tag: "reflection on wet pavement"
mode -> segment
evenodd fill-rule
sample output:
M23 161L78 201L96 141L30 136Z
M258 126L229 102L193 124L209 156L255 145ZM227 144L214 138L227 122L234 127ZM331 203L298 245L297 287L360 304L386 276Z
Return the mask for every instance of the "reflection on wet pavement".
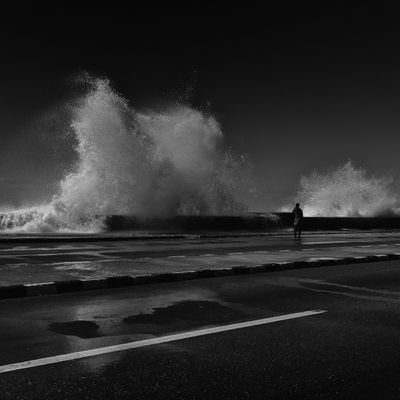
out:
M91 321L73 321L71 322L60 322L62 323L54 322L49 324L49 330L58 333L71 336L76 336L82 338L92 338L100 336L98 333L99 325Z
M142 328L153 331L156 325L169 325L172 330L183 328L188 329L201 326L213 324L222 324L240 320L245 318L245 314L240 311L238 311L214 301L184 301L169 306L154 308L152 313L133 315L124 318L124 322L131 324L137 324L139 329L141 324Z

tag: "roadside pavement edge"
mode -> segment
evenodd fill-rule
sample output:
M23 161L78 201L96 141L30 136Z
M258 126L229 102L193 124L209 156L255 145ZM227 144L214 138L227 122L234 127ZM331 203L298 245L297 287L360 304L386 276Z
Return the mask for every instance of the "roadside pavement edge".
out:
M323 257L302 261L279 262L254 265L249 266L245 265L238 265L229 267L210 269L199 269L186 271L148 274L129 276L131 275L104 277L106 278L72 280L38 283L4 286L0 286L0 300L7 299L60 294L94 290L119 288L158 283L176 282L180 281L247 274L272 272L296 269L322 267L362 263L397 260L400 259L400 253L388 253L390 254L360 256L339 258L327 257Z

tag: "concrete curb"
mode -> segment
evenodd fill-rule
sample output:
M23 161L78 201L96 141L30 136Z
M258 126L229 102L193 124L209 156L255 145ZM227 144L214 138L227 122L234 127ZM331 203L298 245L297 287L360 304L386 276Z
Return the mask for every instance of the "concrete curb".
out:
M62 281L6 286L0 286L0 299L8 299L60 294L93 290L118 288L149 284L173 282L207 278L279 271L294 269L310 268L340 265L396 260L400 259L400 253L391 253L382 255L374 255L338 258L321 257L314 260L302 261L269 263L250 266L242 265L216 269L207 269L178 272L158 273L154 274L131 276L116 276L97 279L91 279Z

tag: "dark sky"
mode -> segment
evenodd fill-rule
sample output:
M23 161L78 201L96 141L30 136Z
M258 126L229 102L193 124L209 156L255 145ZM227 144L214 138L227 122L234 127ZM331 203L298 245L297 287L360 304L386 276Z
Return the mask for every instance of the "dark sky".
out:
M83 71L110 78L116 88L136 107L150 107L193 85L193 106L209 108L221 123L228 145L238 152L246 152L253 165L258 198L249 200L251 208L259 210L276 208L295 193L300 175L341 165L349 160L373 173L400 176L398 163L400 122L400 14L394 9L362 4L341 8L337 6L306 7L302 4L264 7L207 6L201 3L187 3L185 7L127 6L110 2L103 6L96 4L74 7L69 3L56 2L52 7L17 4L14 8L3 9L0 27L0 132L2 144L0 151L0 181L3 187L0 201L10 198L10 202L26 194L21 188L33 187L40 193L54 175L61 174L69 161L62 152L70 143L58 143L55 151L49 138L41 144L35 139L38 134L37 121L45 115L51 121L57 107L71 95L71 78ZM59 167L49 172L46 159L57 158Z

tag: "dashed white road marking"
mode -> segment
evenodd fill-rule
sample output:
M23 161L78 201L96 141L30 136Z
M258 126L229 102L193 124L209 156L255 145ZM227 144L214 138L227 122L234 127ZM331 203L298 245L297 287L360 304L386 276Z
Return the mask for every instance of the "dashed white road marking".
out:
M227 254L231 255L241 255L245 253L242 252L231 252Z
M215 254L214 254L208 253L210 254L202 254L199 256L212 257L210 256L215 256Z
M315 242L310 242L304 243L307 245L325 244L336 244L349 243L349 241L319 241Z
M262 251L254 251L254 253L259 254L265 254L269 252L269 251L264 250Z
M310 283L319 285L336 287L349 289L357 291L370 292L370 293L381 294L397 296L400 296L400 292L381 289L372 289L367 287L359 286L354 286L332 282L324 281L326 280L306 279L299 279L300 282Z
M170 255L172 256L168 256L168 258L184 258L187 256L183 255Z
M52 364L80 359L122 351L149 346L171 342L213 334L272 323L315 315L324 313L328 310L312 310L306 311L244 322L202 329L170 335L128 343L109 346L88 350L54 356L5 365L0 366L0 373L4 373L14 371L42 366Z
M281 250L278 251L282 252L288 252L292 251L288 249L285 249Z

